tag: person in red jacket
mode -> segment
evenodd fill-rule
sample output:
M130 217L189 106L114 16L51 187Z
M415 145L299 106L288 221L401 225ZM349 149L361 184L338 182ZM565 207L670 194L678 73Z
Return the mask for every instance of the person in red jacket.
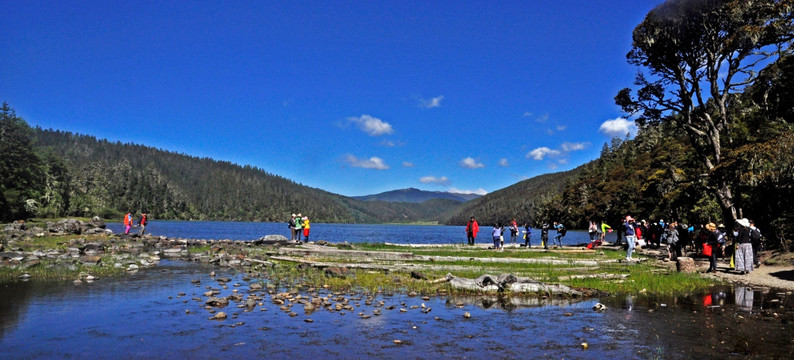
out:
M479 227L477 221L476 221L474 216L473 215L468 223L467 222L466 230L468 242L468 245L474 245L475 243L475 239L479 230Z

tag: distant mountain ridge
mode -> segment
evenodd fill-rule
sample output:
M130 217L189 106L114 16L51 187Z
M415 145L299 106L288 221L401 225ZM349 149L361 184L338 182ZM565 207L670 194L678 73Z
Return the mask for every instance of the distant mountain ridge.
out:
M436 191L429 191L412 188L408 188L384 192L376 194L351 197L360 201L373 201L396 202L419 203L434 199L443 199L464 202L481 197L481 195L475 194L467 194Z

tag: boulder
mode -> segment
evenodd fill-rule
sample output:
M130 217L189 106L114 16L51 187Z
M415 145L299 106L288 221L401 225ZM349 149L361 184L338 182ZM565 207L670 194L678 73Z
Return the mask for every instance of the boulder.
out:
M100 263L102 258L100 256L96 256L86 255L87 256L82 256L80 259L81 263L88 266L92 266L96 265Z
M229 304L229 300L225 298L221 297L220 298L216 297L212 297L205 301L205 305L216 307L224 307L228 305Z
M280 246L282 245L286 245L290 243L289 239L282 235L267 235L252 241L253 245L276 245Z
M679 257L676 261L676 267L678 272L687 273L692 273L696 272L696 268L695 263L693 258L687 257Z
M98 216L94 216L87 224L89 226L94 228L105 229L106 225L102 218Z

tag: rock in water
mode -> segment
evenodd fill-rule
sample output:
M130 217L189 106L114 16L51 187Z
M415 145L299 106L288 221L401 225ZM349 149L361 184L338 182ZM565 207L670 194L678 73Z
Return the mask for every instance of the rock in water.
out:
M471 314L468 312L466 312L463 314L464 318L468 319L471 318Z
M597 311L598 312L602 312L606 310L607 308L604 304L600 303L597 303L597 304L593 306L593 310Z
M227 315L223 312L218 312L213 316L208 319L213 320L223 320L227 318Z

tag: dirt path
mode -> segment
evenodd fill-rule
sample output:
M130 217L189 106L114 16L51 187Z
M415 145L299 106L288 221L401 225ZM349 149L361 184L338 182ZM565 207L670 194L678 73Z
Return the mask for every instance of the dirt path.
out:
M789 290L794 290L794 266L769 266L763 265L746 275L741 275L734 271L729 269L725 264L718 264L718 271L714 273L704 274L704 276L714 277L732 282L754 286L766 287Z

